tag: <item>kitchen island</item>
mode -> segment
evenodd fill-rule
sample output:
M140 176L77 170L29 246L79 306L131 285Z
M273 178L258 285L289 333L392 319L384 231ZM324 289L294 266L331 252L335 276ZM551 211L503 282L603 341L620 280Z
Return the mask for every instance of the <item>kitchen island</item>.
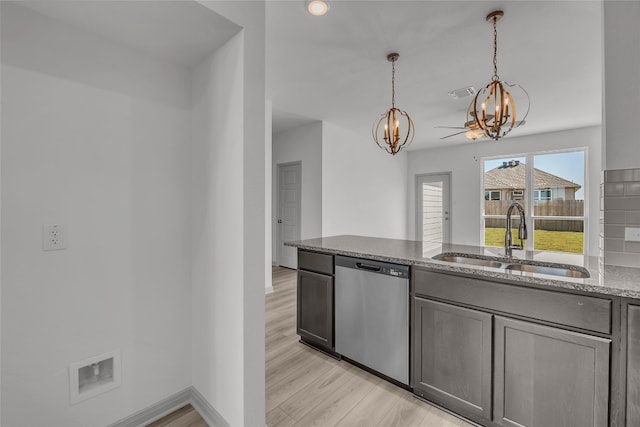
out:
M432 257L444 253L503 260L503 249L353 236L335 236L286 243L297 248L304 261L299 266L298 290L314 308L311 318L304 313L305 304L298 303L298 329L301 340L333 353L333 320L334 258L345 256L409 266L411 270L410 293L410 387L417 396L448 409L468 419L485 426L545 425L590 426L640 426L640 269L605 266L595 257L534 251L513 253L527 262L542 265L557 263L587 268L590 278L566 277L436 260ZM320 344L315 333L310 334L299 323L318 319L319 310L323 312L323 330L329 334ZM324 271L305 261L309 256L322 258ZM316 288L318 272L325 278L321 292ZM322 301L314 300L313 295L323 295Z

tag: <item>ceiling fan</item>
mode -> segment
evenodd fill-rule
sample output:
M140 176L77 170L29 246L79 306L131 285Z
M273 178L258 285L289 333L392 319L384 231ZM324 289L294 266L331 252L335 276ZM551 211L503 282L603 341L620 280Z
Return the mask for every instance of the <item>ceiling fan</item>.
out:
M440 139L444 139L449 138L456 135L465 134L466 138L473 140L479 139L487 137L484 131L480 127L476 121L474 113L470 111L470 120L466 121L462 127L458 126L435 126L435 128L456 129L462 130L440 138ZM524 120L516 121L514 128L525 124ZM489 119L493 118L493 115L487 113L487 118Z

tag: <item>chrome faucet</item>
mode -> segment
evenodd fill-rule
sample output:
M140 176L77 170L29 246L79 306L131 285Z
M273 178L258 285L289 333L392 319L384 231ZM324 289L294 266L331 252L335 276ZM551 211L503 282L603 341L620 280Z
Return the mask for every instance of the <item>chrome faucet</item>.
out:
M524 242L527 238L527 232L525 218L525 213L524 209L520 203L513 201L507 211L505 242L505 258L512 258L512 249L524 249ZM518 237L520 241L519 245L513 245L513 242L511 230L511 216L514 209L517 209L520 217L520 223L518 229Z

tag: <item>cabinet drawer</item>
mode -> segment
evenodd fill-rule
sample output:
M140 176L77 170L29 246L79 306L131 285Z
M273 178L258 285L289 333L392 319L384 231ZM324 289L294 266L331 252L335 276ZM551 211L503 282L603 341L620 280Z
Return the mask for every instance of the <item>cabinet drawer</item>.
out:
M298 250L298 268L300 269L307 270L330 275L334 275L334 262L333 255L331 255L320 253L303 250Z
M530 288L447 274L438 273L415 268L413 274L415 294L427 296L479 307L493 311L512 314L525 317L607 334L611 334L611 311L612 302L607 299Z

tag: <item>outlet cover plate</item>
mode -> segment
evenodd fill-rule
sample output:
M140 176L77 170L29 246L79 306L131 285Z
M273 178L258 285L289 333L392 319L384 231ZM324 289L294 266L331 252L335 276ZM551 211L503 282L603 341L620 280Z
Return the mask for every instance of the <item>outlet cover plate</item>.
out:
M43 225L43 234L42 247L43 251L47 251L62 250L67 248L67 238L66 227L61 224L48 223Z
M640 242L640 228L626 227L625 230L625 241L631 241Z

